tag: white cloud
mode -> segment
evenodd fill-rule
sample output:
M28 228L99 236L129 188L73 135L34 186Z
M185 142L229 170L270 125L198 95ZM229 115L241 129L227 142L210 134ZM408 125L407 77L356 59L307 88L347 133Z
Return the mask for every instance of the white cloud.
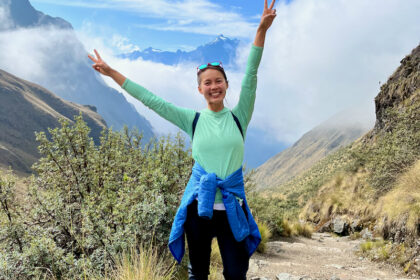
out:
M112 47L113 46L121 53L127 53L139 50L141 49L138 46L131 43L130 42L129 38L124 37L118 34L114 34L111 39L112 43Z
M91 29L88 26L78 33L78 37L84 45L86 50L93 53L93 49L97 49L103 59L113 68L117 70L134 82L138 83L157 95L177 106L201 110L207 106L204 99L197 90L196 69L197 65L193 64L182 64L175 66L166 65L149 61L144 61L140 59L133 61L116 57L113 49L108 43L107 38L95 37ZM129 102L133 103L137 110L150 121L157 133L162 134L171 133L175 133L179 130L175 126L168 122L146 107L139 101L132 97L123 90L110 78L104 77L105 82L111 87L123 93ZM242 72L228 72L229 83L229 87L226 101L228 106L232 107L236 104L239 97L240 87L242 76Z
M190 64L184 64L176 66L170 66L152 62L139 60L133 61L114 57L111 52L104 52L103 58L114 68L118 70L131 80L143 86L155 94L172 103L177 106L201 110L207 106L204 99L197 89L196 74L196 65ZM150 121L157 133L161 134L174 133L179 130L175 126L171 124L146 107L140 102L121 90L117 84L109 78L105 78L105 82L110 86L124 93L127 99L134 104L137 110ZM226 101L229 107L237 103L240 86L240 78L241 74L235 73L231 73L229 77L231 82Z
M39 84L51 90L53 84L55 88L59 87L72 86L70 85L57 85L53 79L68 76L72 74L77 73L80 62L86 59L85 55L81 46L75 38L75 33L71 30L58 29L51 27L39 27L37 28L22 28L0 32L0 68L13 74L19 77Z
M10 16L10 12L9 8L10 4L10 0L2 0L2 1L0 4L0 31L8 29L13 26L13 22Z
M218 35L223 29L223 34L228 36L243 37L249 37L254 31L256 26L237 12L232 11L228 11L223 7L208 0L184 0L180 1L158 0L97 0L85 1L63 0L37 0L33 2L46 3L50 3L56 5L72 6L90 8L119 10L126 12L134 13L144 18L154 18L162 21L159 23L143 25L138 25L138 27L156 30L164 30L211 35Z
M349 106L370 101L370 112L365 112L366 122L371 122L374 112L373 100L379 91L379 82L384 83L397 67L401 59L419 44L420 24L420 1L414 0L399 1L395 0L384 1L378 0L365 1L361 0L348 1L344 0L296 0L288 5L282 4L277 6L277 17L267 36L265 49L259 73L258 95L252 125L261 129L283 141L293 142L305 132L335 113ZM242 58L248 54L248 48L241 53Z
M420 1L414 0L399 1L361 0L348 1L342 0L296 0L288 5L277 5L278 16L267 36L265 49L259 72L258 88L256 105L251 125L266 132L266 136L273 137L282 142L293 142L305 132L337 112L351 105L371 101L370 114L366 113L366 118L371 118L373 113L373 99L379 90L378 81L384 83L399 64L399 61L419 43L420 26L418 18L420 11ZM158 63L125 60L114 57L111 43L88 33L79 33L78 36L84 44L86 50L98 49L108 63L134 81L139 83L175 105L196 109L200 109L206 106L204 100L197 91L195 65L166 66ZM54 47L55 42L64 42L70 34L63 33L46 33L41 29L24 29L11 32L0 32L0 68L31 81L45 81L48 71L74 71L71 65L60 66L59 55L51 56L51 53L61 54ZM147 117L158 132L174 132L176 128L152 112L133 98L129 98L143 115ZM232 108L236 103L243 74L243 67L241 72L227 72L230 83L227 106ZM249 45L240 50L238 63L243 66L249 51ZM121 37L114 37L116 42L120 42L122 47L131 44ZM114 82L106 78L106 83L122 92ZM221 26L217 33L224 32ZM72 54L82 57L86 54ZM61 53L66 57L71 54ZM71 48L62 51L68 52Z

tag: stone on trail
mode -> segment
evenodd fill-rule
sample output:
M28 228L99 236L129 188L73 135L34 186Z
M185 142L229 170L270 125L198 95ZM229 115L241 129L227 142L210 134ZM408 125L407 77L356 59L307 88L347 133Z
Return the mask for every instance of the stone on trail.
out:
M287 273L281 273L276 276L276 279L279 280L310 280L312 279L308 277L310 276L301 276L303 277L298 276L294 276Z
M270 278L262 277L253 277L249 280L272 280Z
M373 235L371 231L368 231L370 230L366 228L362 230L361 233L363 239L367 240L371 240L373 239Z
M347 222L342 218L340 217L335 217L333 221L333 231L338 234L344 235L347 234L347 230L348 226Z

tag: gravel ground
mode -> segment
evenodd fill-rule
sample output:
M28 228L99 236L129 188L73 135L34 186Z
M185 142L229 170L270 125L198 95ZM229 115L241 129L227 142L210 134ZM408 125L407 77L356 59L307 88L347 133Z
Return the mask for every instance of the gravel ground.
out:
M420 279L418 278L409 278L402 272L401 268L393 267L390 265L372 262L355 254L363 240L351 240L347 237L334 237L327 233L314 233L311 239L301 237L293 238L284 238L279 241L269 242L266 254L256 254L251 258L248 279L259 280L305 280L316 279L341 280L354 279L385 280Z

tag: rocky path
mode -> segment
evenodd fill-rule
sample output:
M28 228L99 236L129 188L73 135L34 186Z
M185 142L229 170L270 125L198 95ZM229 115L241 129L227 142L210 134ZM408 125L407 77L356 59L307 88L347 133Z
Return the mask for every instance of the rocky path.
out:
M248 274L248 279L257 280L313 280L317 279L338 280L356 279L365 280L390 280L415 279L409 278L402 273L401 268L392 267L388 265L372 262L356 255L355 252L358 248L362 240L351 240L347 237L334 237L327 233L314 233L311 239L301 237L297 238L289 238L269 243L267 253L262 255L257 253L252 257Z

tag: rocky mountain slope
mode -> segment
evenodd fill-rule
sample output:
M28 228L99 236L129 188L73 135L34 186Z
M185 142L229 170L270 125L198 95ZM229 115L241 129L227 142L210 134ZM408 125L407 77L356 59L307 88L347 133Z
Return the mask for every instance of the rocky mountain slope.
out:
M70 120L81 112L85 120L91 129L91 136L98 141L102 129L106 127L106 124L102 117L97 113L95 107L79 105L74 103L63 100L44 88L36 84L23 80L0 69L0 167L5 168L11 166L13 170L25 173L31 173L30 167L39 157L37 148L38 144L35 140L35 131L47 131L47 128L53 128L59 126L58 118L64 118Z
M9 27L12 28L28 27L43 26L53 25L65 29L70 29L72 28L71 24L65 21L64 19L56 17L52 17L41 12L37 11L30 5L28 0L6 0L7 7L12 18L14 19Z
M291 147L283 151L271 158L257 169L255 175L255 179L257 183L257 188L261 190L272 188L284 183L313 166L315 163L329 154L334 152L341 147L348 145L368 131L370 121L363 120L351 111L347 110L338 114L306 133Z
M87 56L87 52L73 30L71 24L60 18L54 18L34 9L28 0L15 0L4 2L0 5L3 11L1 32L10 33L9 37L14 38L13 51L4 47L0 57L0 68L24 79L37 83L65 99L80 104L88 104L96 107L98 112L106 121L109 126L119 130L126 124L129 128L135 127L144 133L144 138L148 139L153 136L152 128L149 122L137 112L133 105L128 102L122 94L107 86L102 79L91 67L91 63Z
M363 229L364 234L374 237L380 237L394 242L393 244L384 242L378 245L376 255L380 260L392 262L410 273L420 254L420 54L420 45L402 60L400 65L383 86L375 99L376 111L376 123L374 128L358 140L321 160L307 171L276 187L272 192L281 194L295 209L288 210L300 211L299 219L314 223L318 231L334 231L340 234L358 234Z

